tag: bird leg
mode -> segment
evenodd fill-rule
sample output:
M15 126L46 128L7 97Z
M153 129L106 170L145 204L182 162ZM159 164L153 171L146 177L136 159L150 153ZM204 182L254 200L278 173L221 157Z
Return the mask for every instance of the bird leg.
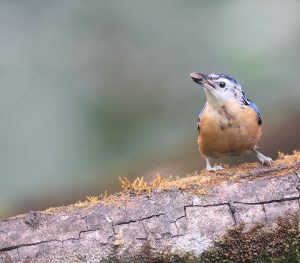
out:
M221 170L225 169L221 166L216 165L216 164L212 167L210 163L210 161L208 157L204 157L206 162L206 170L211 172L215 172Z
M272 158L266 156L259 152L255 149L252 150L256 153L257 158L261 163L262 165L267 164L265 165L271 166L273 162Z

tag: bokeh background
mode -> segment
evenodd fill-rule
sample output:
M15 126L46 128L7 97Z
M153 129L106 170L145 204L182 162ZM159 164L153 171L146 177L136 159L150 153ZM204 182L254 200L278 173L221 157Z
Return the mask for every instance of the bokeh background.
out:
M244 88L248 97L256 102L263 114L263 129L264 135L260 144L262 152L276 159L278 151L289 153L300 146L300 2L295 0L277 1L229 1L129 0L125 1L85 0L20 1L2 0L0 7L0 218L23 212L72 203L89 195L98 195L106 190L112 192L120 190L119 176L131 177L142 176L150 180L158 170L162 176L181 176L204 168L204 162L198 155L196 121L197 115L205 100L204 91L189 79L189 73L193 71L208 73L224 72L234 76ZM256 158L252 155L224 159L231 164Z

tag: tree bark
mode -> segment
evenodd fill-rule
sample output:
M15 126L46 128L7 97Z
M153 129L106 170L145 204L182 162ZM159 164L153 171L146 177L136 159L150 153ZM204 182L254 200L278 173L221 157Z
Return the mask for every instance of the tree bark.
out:
M271 225L277 217L282 216L287 212L299 213L300 166L299 153L275 161L273 167L261 167L258 163L241 165L223 172L211 173L203 173L178 180L169 188L158 187L146 192L135 192L128 190L114 197L113 201L109 202L102 201L91 203L85 206L74 206L39 212L33 212L0 221L0 262L123 262L116 259L125 256L134 254L147 247L156 252L167 250L171 253L189 252L199 256L212 246L215 239L223 236L229 229L242 223L248 228L258 223ZM205 184L206 193L199 193L199 189L204 187L201 183L202 178L209 178Z

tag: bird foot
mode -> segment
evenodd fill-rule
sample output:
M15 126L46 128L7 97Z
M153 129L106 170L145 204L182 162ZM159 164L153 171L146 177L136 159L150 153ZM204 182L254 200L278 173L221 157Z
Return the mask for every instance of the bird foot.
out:
M259 152L256 152L258 160L261 162L262 166L265 164L269 166L271 166L273 162L272 158L266 156Z
M215 165L212 167L211 166L206 168L206 170L210 172L214 172L219 171L225 169L221 166Z

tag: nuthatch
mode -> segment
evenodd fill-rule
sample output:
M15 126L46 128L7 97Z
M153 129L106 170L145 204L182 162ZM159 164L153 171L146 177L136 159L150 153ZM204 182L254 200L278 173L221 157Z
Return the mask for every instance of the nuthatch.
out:
M246 98L241 86L235 79L228 75L222 74L213 74L191 73L190 75L194 82L202 86L206 92L207 101L200 113L197 120L198 134L198 140L199 150L206 162L206 170L211 171L223 170L222 166L211 166L210 161L211 157L217 158L226 155L238 155L246 151L254 151L258 159L262 164L271 165L273 161L270 157L266 157L261 153L257 151L257 144L261 135L261 125L262 123L261 114L258 108L253 102Z

